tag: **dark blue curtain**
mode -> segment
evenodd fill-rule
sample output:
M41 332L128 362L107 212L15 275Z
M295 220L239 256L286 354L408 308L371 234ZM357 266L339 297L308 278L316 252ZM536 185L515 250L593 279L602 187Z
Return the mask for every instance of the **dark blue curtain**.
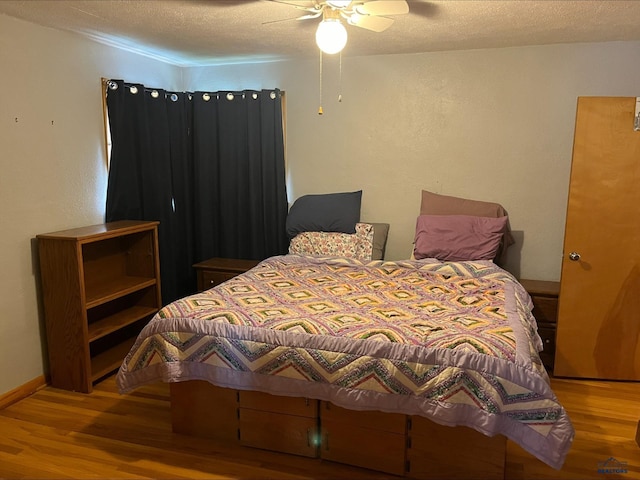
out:
M287 210L284 163L284 140L281 91L277 90L230 92L169 92L111 79L106 92L112 147L105 221L128 219L158 220L163 303L167 303L195 291L194 263L213 257L238 258L258 260L286 252L288 242L285 229Z

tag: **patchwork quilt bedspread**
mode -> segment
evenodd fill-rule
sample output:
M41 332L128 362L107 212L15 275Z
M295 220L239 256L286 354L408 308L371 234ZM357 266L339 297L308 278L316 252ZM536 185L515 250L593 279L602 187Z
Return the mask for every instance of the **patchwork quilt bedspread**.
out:
M561 467L575 434L567 414L553 392L538 353L542 347L528 293L511 275L491 262L385 261L364 262L345 258L287 255L268 258L253 269L207 291L174 302L161 309L141 333L118 371L117 382L122 393L152 381L206 380L218 386L321 399L346 408L421 415L446 426L465 425L488 435L503 434L555 469Z

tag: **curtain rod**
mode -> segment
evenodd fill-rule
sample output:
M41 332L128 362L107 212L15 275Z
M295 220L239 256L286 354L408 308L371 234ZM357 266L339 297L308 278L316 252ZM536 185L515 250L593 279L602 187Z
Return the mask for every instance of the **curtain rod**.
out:
M150 93L151 97L158 98L160 90L165 92L165 98L170 96L172 100L177 101L177 94L180 93L187 95L191 101L193 94L202 94L205 101L208 101L214 94L218 100L221 94L226 95L227 99L232 100L237 95L241 95L245 97L246 93L252 93L255 99L263 90L248 89L240 91L223 90L216 92L199 91L193 92L173 92L158 88L150 88L140 84L125 82L120 80L125 88L134 89L131 93L137 93L138 88L142 87L145 93ZM118 87L118 81L110 79L105 82L107 89L116 90ZM269 91L272 99L276 98L277 92L280 93L279 89L263 89Z

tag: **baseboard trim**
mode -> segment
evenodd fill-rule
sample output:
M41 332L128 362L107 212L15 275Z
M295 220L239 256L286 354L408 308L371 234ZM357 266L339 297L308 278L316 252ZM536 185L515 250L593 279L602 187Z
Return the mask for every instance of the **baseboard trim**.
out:
M44 375L37 377L23 385L4 394L0 395L0 410L1 410L31 395L48 384L47 383Z

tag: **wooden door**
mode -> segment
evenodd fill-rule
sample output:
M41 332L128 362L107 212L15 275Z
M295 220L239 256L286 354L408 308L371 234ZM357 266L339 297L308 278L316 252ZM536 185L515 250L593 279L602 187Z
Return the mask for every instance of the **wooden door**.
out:
M634 130L635 98L607 97L582 97L578 100L561 278L554 375L559 376L623 380L640 380L640 132Z

